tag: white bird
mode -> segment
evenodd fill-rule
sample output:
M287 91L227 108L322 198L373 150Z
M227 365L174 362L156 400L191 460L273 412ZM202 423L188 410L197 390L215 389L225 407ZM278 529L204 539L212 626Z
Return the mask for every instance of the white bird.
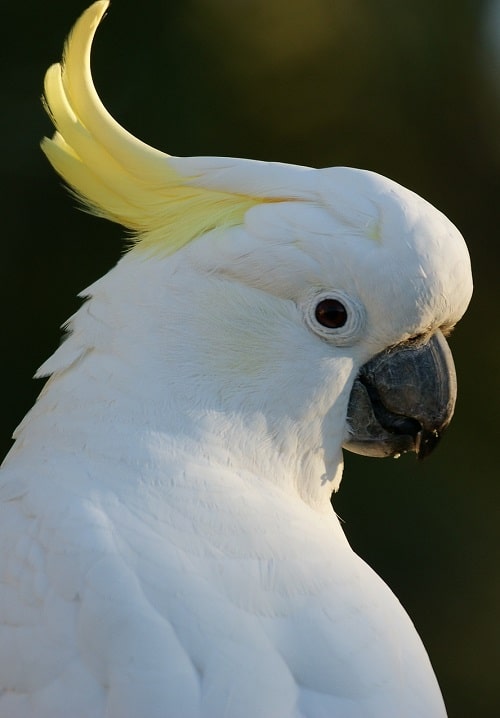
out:
M86 301L68 323L66 339L38 373L50 377L37 401L15 433L15 443L3 466L0 484L0 717L20 718L439 718L446 714L434 672L412 622L389 588L350 548L329 501L342 475L342 447L373 455L429 454L452 417L455 393L453 361L444 336L463 315L472 292L469 257L461 234L443 215L414 193L374 173L346 168L315 169L236 159L168 156L134 139L110 117L96 94L90 74L90 45L108 2L100 0L81 15L69 38L62 63L48 69L45 87L46 104L58 132L42 148L58 172L93 212L122 224L135 235L133 247L110 272L83 293Z

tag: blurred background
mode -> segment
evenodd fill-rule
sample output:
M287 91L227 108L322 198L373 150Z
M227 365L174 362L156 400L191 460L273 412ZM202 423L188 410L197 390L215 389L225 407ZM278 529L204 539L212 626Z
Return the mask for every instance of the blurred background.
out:
M147 142L172 154L241 156L316 166L347 165L375 170L418 192L449 216L464 234L471 251L476 290L468 313L451 338L459 379L459 398L454 422L436 454L421 465L410 457L383 461L347 455L343 484L333 503L352 545L390 585L410 613L431 655L452 718L499 718L500 572L499 391L498 266L500 250L500 4L489 0L146 0L115 0L95 40L93 63L95 83L106 105L122 125ZM76 294L110 268L123 252L122 229L79 212L37 147L41 137L52 129L39 101L45 67L60 58L63 39L87 3L83 0L24 1L3 9L1 142L2 206L1 297L1 455L9 449L11 432L33 402L42 385L29 378L60 341L60 326L79 305Z

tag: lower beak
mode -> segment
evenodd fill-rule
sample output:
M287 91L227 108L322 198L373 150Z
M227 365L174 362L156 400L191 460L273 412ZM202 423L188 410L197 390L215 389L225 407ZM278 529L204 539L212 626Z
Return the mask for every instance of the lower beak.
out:
M347 415L347 437L343 447L352 452L375 457L396 456L403 453L414 451L419 459L423 459L433 451L452 418L456 399L456 376L452 354L442 332L438 330L431 337L412 340L390 348L375 356L361 368L352 388Z

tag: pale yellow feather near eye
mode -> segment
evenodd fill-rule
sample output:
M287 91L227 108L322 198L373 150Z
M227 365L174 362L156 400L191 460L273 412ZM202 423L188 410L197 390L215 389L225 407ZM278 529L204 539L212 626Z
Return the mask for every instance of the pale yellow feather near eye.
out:
M138 248L170 254L202 234L217 227L232 226L241 223L247 210L259 203L274 200L208 189L190 184L195 179L180 175L169 163L170 156L153 148L137 139L118 124L107 111L98 96L91 77L90 52L95 31L108 6L108 0L100 0L86 10L75 25L66 43L62 63L51 66L46 74L44 90L46 107L57 130L52 139L44 138L42 148L52 165L92 213L121 224L132 232Z

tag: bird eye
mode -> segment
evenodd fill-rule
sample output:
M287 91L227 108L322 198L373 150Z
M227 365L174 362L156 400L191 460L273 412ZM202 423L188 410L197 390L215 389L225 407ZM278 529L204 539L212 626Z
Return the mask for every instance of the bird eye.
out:
M348 317L347 311L344 305L339 300L332 298L328 298L320 300L315 309L315 319L323 326L330 329L334 329L342 327L346 324Z
M355 343L360 337L366 324L366 312L363 304L353 295L336 288L329 288L322 291L313 291L306 299L304 310L304 319L310 330L333 346L349 346Z
M307 299L304 308L304 318L310 330L333 346L351 346L359 339L366 324L366 310L358 298L334 287L322 290L313 290Z

